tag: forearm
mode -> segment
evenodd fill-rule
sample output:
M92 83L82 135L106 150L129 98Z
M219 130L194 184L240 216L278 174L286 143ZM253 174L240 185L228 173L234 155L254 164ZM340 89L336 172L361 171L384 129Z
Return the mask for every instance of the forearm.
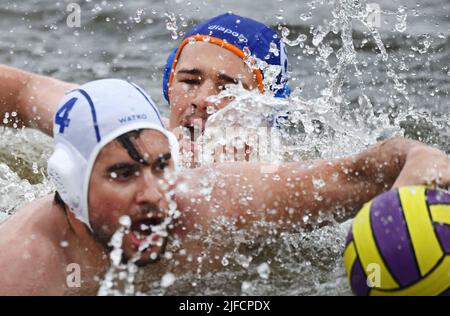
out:
M326 167L319 166L310 172L312 177L316 177L316 174L323 174L324 183L332 184L318 188L313 186L308 188L315 194L323 196L323 200L318 203L315 201L311 201L311 215L315 216L322 212L327 213L334 212L338 209L346 210L342 215L352 215L362 207L364 203L392 187L407 164L415 150L424 148L429 149L425 144L415 141L402 138L394 138L379 143L356 155L326 163Z
M317 161L312 163L286 163L279 165L240 162L220 164L206 168L199 168L185 173L188 186L195 188L207 187L210 192L206 197L201 195L202 190L191 191L185 196L183 205L196 213L195 219L197 223L209 218L223 215L234 220L238 227L246 227L263 222L277 223L277 227L285 229L305 222L312 223L321 215L336 215L337 210L342 210L340 216L349 216L361 208L363 204L392 186L402 170L410 152L415 148L426 147L421 143L404 139L392 139L376 145L356 155L341 159ZM193 197L197 204L192 205Z
M77 85L65 82L51 78L30 73L11 67L0 65L0 115L2 119L5 118L5 114L9 112L7 126L11 126L15 123L17 127L26 126L37 128L49 135L52 135L52 123L55 110L59 102L67 90L75 88ZM11 115L14 111L15 115Z
M212 201L208 202L220 206L220 213L236 220L239 227L251 226L255 223L264 222L277 223L279 228L287 228L292 224L312 223L322 214L330 214L337 209L354 210L381 191L380 186L368 179L360 179L359 172L356 168L356 159L352 157L343 159L317 161L312 163L285 163L278 166L266 164L240 163L217 164L213 183Z
M407 160L411 158L410 152L418 148L431 148L420 142L403 138L393 138L376 144L361 153L349 158L354 172L355 182L364 181L369 181L378 185L378 191L381 192L392 187L398 177L403 169Z
M392 186L402 170L409 153L415 148L426 146L421 143L405 139L395 138L378 144L357 155L341 159L319 161L307 164L303 163L294 163L282 164L272 173L261 173L261 166L253 167L249 163L245 169L245 162L242 166L241 177L237 178L229 177L228 183L230 192L228 202L231 210L240 209L239 213L243 214L251 220L283 221L287 219L294 223L302 223L305 219L313 221L321 214L336 214L336 210L344 210L341 214L347 216L359 210L363 204ZM252 196L247 205L241 205L247 194ZM247 209L252 209L256 211L248 214Z

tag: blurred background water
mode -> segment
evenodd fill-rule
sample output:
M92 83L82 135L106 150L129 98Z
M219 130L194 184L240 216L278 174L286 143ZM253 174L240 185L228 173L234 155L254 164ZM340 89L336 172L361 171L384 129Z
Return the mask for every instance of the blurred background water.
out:
M79 83L106 77L115 77L132 80L150 92L162 112L167 116L168 108L161 89L162 73L168 54L177 44L185 31L197 22L228 11L261 21L284 33L289 40L301 39L296 46L288 46L291 85L304 100L315 100L326 95L330 84L332 70L339 62L338 52L343 43L339 32L333 33L332 13L337 1L262 0L258 1L219 0L87 1L73 1L29 0L25 1L3 1L0 5L0 63L68 81ZM346 102L339 101L342 112L351 112L366 106L369 100L375 113L385 113L391 122L400 117L393 125L398 133L432 144L450 153L450 0L376 0L381 12L378 31L389 59L384 60L373 35L357 18L352 21L352 40L356 53L357 70L352 63L343 69L344 78L340 91ZM148 294L325 294L350 294L345 278L341 255L349 222L342 224L335 223L309 232L300 232L294 237L279 237L255 256L264 258L260 262L242 266L237 259L234 268L228 265L224 272L198 277L189 275L181 277L170 289L160 289L158 280L148 281ZM12 213L22 204L49 193L54 189L45 177L46 160L53 149L51 139L36 131L4 128L0 133L0 222ZM68 3L79 3L81 10L81 28L69 28L66 23ZM273 270L267 279L257 272L262 262L268 262ZM351 143L349 137L347 143L338 144L334 154L346 154ZM367 2L340 0L354 8ZM368 129L386 128L365 123ZM339 132L346 133L344 126ZM352 150L362 149L356 146Z

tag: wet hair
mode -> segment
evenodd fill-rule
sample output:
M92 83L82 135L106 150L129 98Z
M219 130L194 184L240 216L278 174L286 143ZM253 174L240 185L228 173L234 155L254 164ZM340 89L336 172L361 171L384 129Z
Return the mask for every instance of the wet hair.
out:
M68 218L67 207L67 205L63 200L58 191L55 191L53 202L62 209L66 218L66 220L70 228L73 232L75 231L73 227Z
M65 212L66 210L66 205L59 193L58 191L55 191L54 199L54 203L59 206L63 208Z
M142 129L140 129L138 130L131 131L121 135L117 138L118 142L121 144L123 148L127 150L128 155L135 161L139 163L144 165L148 165L148 164L136 148L131 138L135 138L139 137L139 136L142 131Z

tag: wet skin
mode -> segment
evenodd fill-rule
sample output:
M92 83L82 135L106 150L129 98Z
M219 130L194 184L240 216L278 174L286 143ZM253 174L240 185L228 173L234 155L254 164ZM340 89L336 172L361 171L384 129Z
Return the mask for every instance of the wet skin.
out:
M188 239L188 235L202 227L205 234L211 222L221 216L231 221L237 230L245 230L257 235L254 224L263 221L270 223L280 232L292 230L292 223L300 224L307 213L313 223L319 212L333 212L337 207L344 208L350 216L366 202L393 185L397 186L433 183L443 187L450 187L450 160L443 152L416 142L402 139L393 139L375 146L357 155L337 160L317 161L313 163L290 163L272 167L273 173L269 174L261 170L270 166L257 163L236 163L220 164L184 171L178 175L173 199L181 215L169 228L168 240L180 242L186 254L175 253L173 257L155 262L148 255L153 252L162 257L165 249L156 245L143 252L140 258L140 265L152 262L149 272L157 275L167 271L169 263L180 262L172 271L176 273L191 271L197 265L196 261L187 261L186 253L194 258L203 254L203 240L207 240L207 234L198 241ZM70 212L66 213L48 197L34 202L19 210L0 226L0 264L5 272L0 275L0 294L42 295L95 294L99 283L94 277L101 277L108 267L109 249L105 247L105 243L119 226L117 222L121 216L127 215L132 219L132 230L137 228L133 224L150 215L168 216L166 192L171 188L162 186L171 172L172 162L158 160L169 152L168 144L163 135L153 131L143 131L136 141L136 145L148 161L148 165L135 165L135 161L129 158L126 150L115 141L105 146L96 161L90 182L89 197L90 213L94 234ZM66 285L68 263L78 263L81 268L81 288L71 288ZM205 272L220 266L220 257L226 250L226 239L223 247L216 248L210 264L203 267ZM124 237L123 248L126 257L131 257L137 252L130 232ZM327 185L320 188L314 188L312 178L321 178ZM242 203L243 194L253 197ZM206 179L208 194L203 194ZM320 201L316 199L317 194L324 198Z

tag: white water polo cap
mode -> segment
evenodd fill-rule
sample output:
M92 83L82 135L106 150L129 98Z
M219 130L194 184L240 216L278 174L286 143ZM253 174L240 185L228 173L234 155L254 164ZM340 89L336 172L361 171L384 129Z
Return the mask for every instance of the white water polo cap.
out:
M172 133L165 129L159 112L156 106L149 96L139 87L131 82L115 79L105 79L87 83L68 93L63 99L57 109L54 119L53 130L55 146L54 151L48 162L48 173L61 197L75 215L91 229L88 210L88 189L91 172L96 159L101 149L110 142L121 135L134 130L145 129L157 130L167 137L170 146L171 154L175 166L178 166L178 141Z

